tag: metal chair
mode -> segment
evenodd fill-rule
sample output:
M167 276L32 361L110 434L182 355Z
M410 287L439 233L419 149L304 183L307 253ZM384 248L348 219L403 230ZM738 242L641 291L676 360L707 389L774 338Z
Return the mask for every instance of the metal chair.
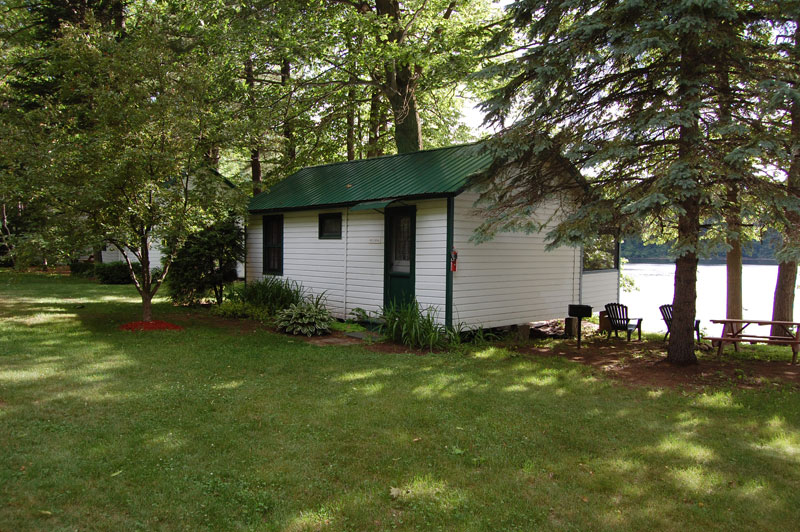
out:
M662 317L667 327L667 331L664 337L664 341L666 341L671 331L671 325L673 314L673 305L669 304L666 304L659 307ZM695 323L694 328L697 337L697 341L700 342L701 338L700 331L700 320L696 320Z
M628 313L628 307L618 303L610 303L605 306L606 313L612 327L608 331L608 338L610 339L612 330L617 338L619 337L618 332L624 330L627 334L627 340L631 341L631 335L634 330L638 330L638 338L641 342L641 334L642 318L629 318Z

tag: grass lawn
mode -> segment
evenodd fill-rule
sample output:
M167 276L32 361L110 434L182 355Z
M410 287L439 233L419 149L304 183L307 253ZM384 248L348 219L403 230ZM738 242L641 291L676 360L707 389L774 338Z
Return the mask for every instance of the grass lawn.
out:
M174 308L159 300L153 316L185 326L186 331L122 332L119 324L142 319L135 290L62 277L0 273L0 531L55 530L597 530L796 530L800 511L800 393L787 385L752 390L720 389L703 392L634 388L616 384L586 366L555 357L515 356L499 348L427 356L377 353L358 346L317 346L250 327L217 323L203 311Z

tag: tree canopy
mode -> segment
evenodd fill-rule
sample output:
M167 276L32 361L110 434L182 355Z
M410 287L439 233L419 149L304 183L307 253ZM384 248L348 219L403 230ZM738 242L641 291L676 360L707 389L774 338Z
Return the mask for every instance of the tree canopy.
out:
M695 362L692 334L696 294L696 268L698 255L719 241L719 234L725 234L726 184L761 203L788 199L781 185L754 170L775 142L762 126L755 105L759 97L756 88L770 67L765 45L771 37L771 28L748 4L723 0L707 2L629 2L607 3L588 0L568 3L546 0L522 0L512 4L504 38L520 35L526 41L518 58L492 66L484 75L501 77L505 82L484 105L490 120L508 126L492 145L498 158L485 183L486 221L480 231L483 239L507 228L539 229L530 225L528 214L542 201L555 195L562 198L559 222L550 235L552 245L584 243L603 233L624 236L645 231L670 239L677 260L673 330L668 359L678 364Z

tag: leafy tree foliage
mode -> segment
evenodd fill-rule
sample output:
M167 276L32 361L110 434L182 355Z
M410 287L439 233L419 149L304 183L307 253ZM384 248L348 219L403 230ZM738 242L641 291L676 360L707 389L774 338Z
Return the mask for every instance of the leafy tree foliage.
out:
M513 122L493 145L498 158L484 187L488 218L481 231L484 238L503 228L539 230L527 217L537 205L554 195L562 199L555 229L549 235L552 245L577 244L602 233L623 236L645 230L671 237L676 260L675 313L667 360L676 364L696 363L692 336L696 295L696 268L699 254L725 229L719 214L724 212L725 184L730 183L751 197L774 198L780 188L752 172L753 158L762 153L762 142L747 103L752 101L752 64L762 59L761 49L767 32L752 15L748 4L723 0L700 2L603 3L591 0L572 2L521 0L511 5L506 37L522 32L527 44L519 58L494 66L485 74L500 76L506 84L485 104L491 118L498 123ZM740 80L725 89L724 78Z
M187 304L195 303L207 297L210 292L218 305L222 304L224 287L237 279L237 261L244 261L245 253L244 231L236 218L231 217L215 223L210 227L189 236L186 241L177 253L172 265L169 277L168 288L171 299L175 302Z
M238 199L215 171L209 159L209 148L226 142L228 95L236 90L230 77L216 75L226 66L205 43L202 36L186 30L184 13L163 5L143 5L127 21L124 36L87 17L83 25L62 25L51 48L46 73L56 86L52 93L40 95L37 108L25 110L17 124L26 159L17 158L16 174L62 211L64 220L77 220L88 233L114 245L122 252L135 285L142 298L144 320L151 319L150 302L161 285L178 247L188 235L230 211L231 203ZM158 242L165 252L164 271L154 277L150 256L153 244ZM136 273L135 264L141 265L141 273Z

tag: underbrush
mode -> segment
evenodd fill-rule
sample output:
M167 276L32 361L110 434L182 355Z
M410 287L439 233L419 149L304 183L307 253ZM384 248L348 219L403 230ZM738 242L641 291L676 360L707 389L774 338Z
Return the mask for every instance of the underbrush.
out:
M247 318L274 325L280 330L289 334L310 336L330 333L333 318L326 307L324 293L312 298L300 284L292 280L275 277L268 277L260 281L250 282L233 288L228 294L223 304L212 309L213 314L228 318Z

